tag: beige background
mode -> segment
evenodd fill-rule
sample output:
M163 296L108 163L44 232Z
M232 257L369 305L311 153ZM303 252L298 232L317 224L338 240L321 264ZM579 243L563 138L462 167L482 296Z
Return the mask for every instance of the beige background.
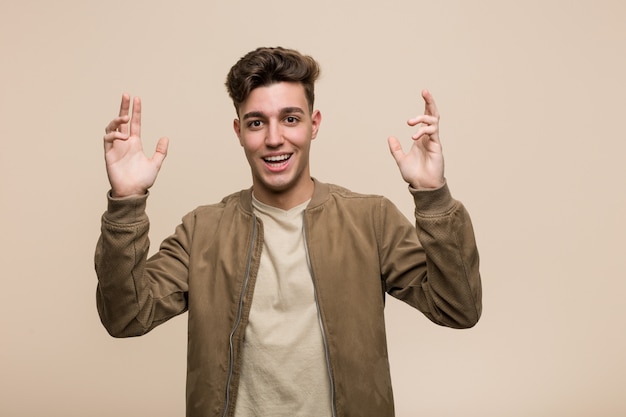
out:
M317 58L323 67L316 104L325 117L313 148L312 167L315 177L360 191L386 194L410 217L411 201L387 149L386 137L394 133L410 143L406 119L422 111L419 89L430 87L439 105L448 179L454 195L465 203L472 215L482 258L485 314L475 329L458 331L437 327L409 307L390 298L387 311L389 347L398 416L626 416L626 345L624 299L626 292L625 219L626 3L619 1L422 1L418 0L282 2L276 1L0 1L0 151L2 288L0 292L0 416L180 416L184 415L186 316L179 317L141 338L117 340L106 335L95 310L93 253L107 189L101 141L105 124L115 115L122 91L144 99L144 140L150 153L160 135L171 137L170 153L149 201L153 244L169 234L185 212L250 184L248 166L231 128L234 111L222 85L227 71L242 54L261 45L294 47Z

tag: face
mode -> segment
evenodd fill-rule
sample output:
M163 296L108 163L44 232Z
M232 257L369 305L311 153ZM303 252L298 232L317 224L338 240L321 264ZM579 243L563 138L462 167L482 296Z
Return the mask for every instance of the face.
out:
M251 168L255 198L265 203L277 206L294 206L303 202L310 198L313 190L309 167L309 154L311 142L316 137L321 120L321 115L319 111L310 112L302 83L281 82L254 89L248 97L239 107L239 119L234 120L234 128Z

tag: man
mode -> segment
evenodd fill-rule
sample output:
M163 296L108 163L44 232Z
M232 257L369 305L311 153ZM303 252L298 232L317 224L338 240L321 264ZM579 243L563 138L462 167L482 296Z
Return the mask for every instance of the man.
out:
M219 203L200 207L185 216L173 235L165 240L156 254L147 260L149 222L144 210L147 197L167 152L168 139L162 137L151 160L144 155L140 141L141 101L123 95L119 115L108 124L104 138L106 166L111 188L96 253L96 268L98 276L97 305L102 322L113 337L139 336L180 313L188 311L187 416L392 416L394 411L384 326L384 300L385 292L417 308L435 323L456 328L472 327L481 314L481 291L477 250L469 217L462 205L451 197L444 178L444 166L438 131L439 114L431 94L424 90L425 113L407 122L417 128L410 151L405 154L397 138L389 138L389 148L415 201L417 229L385 197L363 195L312 179L309 169L309 151L323 118L314 107L314 84L320 70L316 61L293 50L278 48L260 48L245 55L229 70L226 85L237 112L233 127L251 168L252 187L226 197Z

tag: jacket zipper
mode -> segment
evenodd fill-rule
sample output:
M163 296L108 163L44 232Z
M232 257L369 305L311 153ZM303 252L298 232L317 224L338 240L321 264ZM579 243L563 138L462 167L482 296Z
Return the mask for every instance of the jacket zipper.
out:
M230 333L229 340L229 351L230 355L229 362L229 369L225 397L225 407L222 416L226 417L229 408L230 394L230 387L234 370L234 355L233 338L241 322L244 298L246 293L250 277L253 250L256 238L257 230L257 220L256 215L253 215L253 229L251 242L249 248L246 271L245 277L240 296L237 315L235 323Z
M309 249L307 240L306 225L306 219L303 215L303 236L306 258L312 281L314 290L314 298L316 303L318 319L321 331L324 346L327 370L329 379L331 399L331 413L332 417L336 417L334 381L331 368L329 350L325 328L322 319L318 297L317 288L314 277L312 265L310 260Z

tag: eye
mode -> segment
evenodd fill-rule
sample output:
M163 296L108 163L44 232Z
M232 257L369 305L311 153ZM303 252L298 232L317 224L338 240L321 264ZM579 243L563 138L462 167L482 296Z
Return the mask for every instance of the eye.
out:
M258 128L262 126L263 124L261 120L253 120L249 122L247 124L249 128Z
M285 118L285 122L289 124L295 124L300 120L297 117L293 116L288 116Z

